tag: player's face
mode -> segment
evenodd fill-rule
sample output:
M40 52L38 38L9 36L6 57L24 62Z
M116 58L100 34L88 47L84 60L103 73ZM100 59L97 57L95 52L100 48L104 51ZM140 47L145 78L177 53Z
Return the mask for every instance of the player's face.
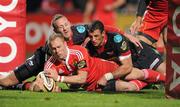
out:
M54 39L54 40L50 42L52 51L54 56L60 60L65 59L67 55L67 47L66 42L65 42L61 39L59 38L58 38Z
M104 38L104 32L101 33L99 29L98 29L93 32L89 33L89 36L93 45L97 47L101 46L102 43Z
M71 27L71 23L69 21L66 17L61 17L63 18L59 18L59 19L55 21L56 25L56 30L57 32L61 32L64 36L66 38L70 38L72 33Z

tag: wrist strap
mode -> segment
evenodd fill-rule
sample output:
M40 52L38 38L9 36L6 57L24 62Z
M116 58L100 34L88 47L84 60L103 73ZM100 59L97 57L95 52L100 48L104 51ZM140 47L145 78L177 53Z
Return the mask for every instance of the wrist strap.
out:
M112 80L110 79L114 79L113 75L111 74L113 73L107 73L104 75L107 81Z
M64 82L64 76L58 76L57 81L60 82Z

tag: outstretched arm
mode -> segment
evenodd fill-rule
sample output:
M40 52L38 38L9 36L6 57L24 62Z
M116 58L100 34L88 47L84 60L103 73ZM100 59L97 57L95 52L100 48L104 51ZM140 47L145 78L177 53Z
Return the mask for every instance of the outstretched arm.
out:
M124 0L115 0L113 3L109 4L104 7L105 11L112 11L117 8L125 4L126 1Z
M97 84L103 86L105 86L109 80L122 77L130 73L132 69L132 61L130 55L127 59L127 56L125 59L121 60L122 64L123 65L121 65L114 71L110 73L107 73L102 77L98 80Z
M139 47L143 48L141 44L137 38L130 34L126 33L125 33L120 29L119 28L107 25L103 26L105 27L105 31L110 32L118 32L118 33L123 35L127 38L134 44L138 47Z
M145 0L140 0L139 3L136 15L136 19L132 24L130 28L130 30L131 34L135 34L136 30L137 31L141 24L142 20L142 18L146 9L146 4Z
M55 81L71 84L84 84L86 82L87 76L88 73L85 71L83 71L79 70L77 75L67 76L62 76L58 75L58 72L57 74L56 70L51 69L47 69L46 71L45 69L46 76L47 76L54 79Z
M83 16L83 21L87 23L90 22L90 16L91 16L93 11L95 7L95 5L93 1L94 0L88 0L86 4L86 6Z

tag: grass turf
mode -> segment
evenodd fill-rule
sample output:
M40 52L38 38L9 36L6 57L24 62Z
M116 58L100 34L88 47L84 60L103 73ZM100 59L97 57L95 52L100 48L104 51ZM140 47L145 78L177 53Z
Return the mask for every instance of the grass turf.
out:
M147 89L149 90L142 90L141 92L135 93L95 93L82 91L76 92L69 92L55 93L51 93L45 92L47 93L37 92L24 91L4 90L0 90L0 107L179 107L180 103L180 101L178 100L171 100L165 99L163 90L151 90Z

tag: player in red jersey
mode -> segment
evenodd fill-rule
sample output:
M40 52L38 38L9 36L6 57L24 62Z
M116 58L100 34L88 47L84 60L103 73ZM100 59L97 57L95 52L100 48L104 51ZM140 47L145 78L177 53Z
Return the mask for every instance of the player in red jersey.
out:
M130 29L132 34L133 34L138 30L138 38L146 42L147 44L152 45L157 48L157 49L161 54L165 53L165 48L164 44L166 40L167 36L167 24L168 6L168 1L166 0L140 0L137 12L137 17L133 24L132 25ZM147 7L147 11L146 8L146 6ZM144 14L144 19L143 17ZM146 10L146 12L144 11ZM145 15L144 13L145 12Z
M138 30L139 37L138 35L138 37L150 45L151 45L156 42L159 38L161 33L167 25L168 9L168 0L140 0L139 5L138 11L137 12L137 16L136 20L131 27L131 33L133 34ZM143 17L144 14L144 19ZM146 8L147 6L147 10ZM146 12L144 11L146 10ZM139 27L139 31L138 29ZM144 13L145 12L145 15Z
M46 63L45 68L45 73L48 77L52 78L56 81L71 84L81 84L84 89L88 91L95 91L100 88L105 91L134 91L138 90L138 87L132 82L127 82L120 80L113 80L117 82L114 82L109 81L109 83L104 87L103 88L98 86L97 82L101 77L105 75L105 78L108 80L115 79L112 74L118 67L116 63L97 58L91 57L89 56L88 51L84 48L80 46L75 45L73 46L67 46L67 45L62 34L60 33L58 34L53 34L49 37L49 41L48 43L52 51L53 55Z
M120 6L122 6L125 2L125 0L88 0L86 6L86 8L84 14L84 21L86 22L90 22L91 20L90 16L91 17L92 14L92 20L98 20L102 21L104 25L118 26L116 24L116 13L115 9L119 7Z
M148 43L149 47L154 46L154 48L156 44L159 39L163 39L159 37L161 36L159 35L164 34L163 36L165 39L167 35L166 31L168 11L168 0L140 0L137 13L137 17L135 21L132 25L130 29L132 34L134 34L138 29L137 38L142 41L144 41L147 45ZM165 74L166 69L166 65L165 61L164 61L157 70L158 71ZM146 8L146 6L147 7L147 11ZM146 10L146 12L144 11ZM144 18L143 16L144 14ZM144 13L145 12L145 15Z

